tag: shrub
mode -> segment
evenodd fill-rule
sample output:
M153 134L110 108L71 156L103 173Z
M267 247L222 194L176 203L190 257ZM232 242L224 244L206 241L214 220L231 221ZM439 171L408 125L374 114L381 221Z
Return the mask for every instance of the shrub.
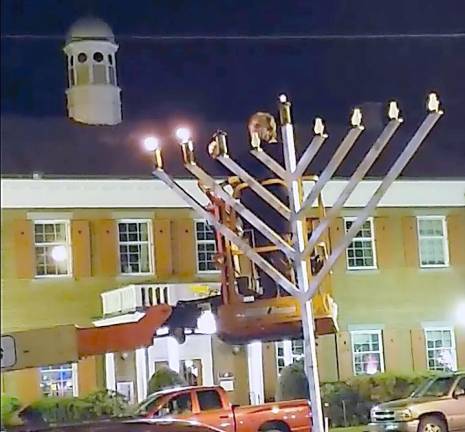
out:
M278 401L282 401L300 399L309 399L308 381L303 368L303 362L298 361L282 369L277 388L275 400Z
M88 420L92 419L92 405L85 401L72 397L46 397L31 404L32 409L40 413L45 421L52 424L63 423L70 423Z
M120 417L128 414L129 410L129 406L124 396L114 391L106 390L100 390L90 394L81 400L91 405L91 410L90 408L92 418L111 417Z
M378 403L408 397L419 384L427 378L432 377L431 373L417 374L413 376L388 373L369 375L354 377L344 382L325 383L321 385L321 393L324 406L325 414L330 420L331 427L352 426L367 424L371 408ZM276 400L287 400L303 398L308 398L307 380L304 371L302 362L297 362L282 369L277 389Z
M18 421L14 418L20 408L21 404L19 400L15 397L9 396L2 394L0 400L1 424L1 426L9 426Z
M152 376L149 381L148 386L148 393L150 394L155 392L166 388L170 388L178 386L183 386L187 385L187 384L183 377L175 371L168 368L162 368L155 372Z

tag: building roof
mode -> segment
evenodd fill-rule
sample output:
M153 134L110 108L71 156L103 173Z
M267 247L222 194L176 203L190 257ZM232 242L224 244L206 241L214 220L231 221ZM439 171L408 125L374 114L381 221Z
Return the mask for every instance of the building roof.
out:
M100 19L95 17L83 17L74 22L69 29L66 36L66 42L69 43L74 41L87 40L107 40L114 43L115 39L113 31L107 23Z

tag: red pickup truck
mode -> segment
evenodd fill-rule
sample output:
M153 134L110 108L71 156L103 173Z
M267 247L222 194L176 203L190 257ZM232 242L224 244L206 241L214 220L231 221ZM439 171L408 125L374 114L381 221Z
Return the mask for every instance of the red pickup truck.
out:
M249 406L235 406L230 403L227 395L223 388L218 386L200 386L198 387L185 387L166 390L154 393L147 398L138 408L137 415L146 418L165 418L190 420L214 427L226 432L311 432L311 414L309 401L305 400L288 401Z

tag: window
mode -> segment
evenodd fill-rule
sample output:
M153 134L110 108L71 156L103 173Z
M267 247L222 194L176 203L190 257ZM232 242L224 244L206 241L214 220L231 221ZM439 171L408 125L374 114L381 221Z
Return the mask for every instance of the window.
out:
M181 377L182 375L189 386L197 386L202 385L202 363L201 359L195 359L191 360L181 360L180 365L180 371Z
M78 86L81 85L86 85L90 84L90 71L88 66L86 65L77 65L76 68L76 83Z
M142 274L151 273L152 269L151 238L151 223L147 220L123 220L118 222L119 242L120 268L121 273L126 274Z
M69 221L34 221L34 228L35 249L36 263L36 276L40 277L51 276L65 276L71 274L71 255Z
M222 409L222 402L218 392L215 390L206 390L197 392L197 394L199 405L201 411L207 411L211 410Z
M373 219L369 218L363 225L348 247L346 252L347 260L347 267L349 270L372 269L377 269L374 238ZM344 221L346 233L349 230L356 218L345 218Z
M279 375L283 368L291 364L304 358L304 353L303 340L284 340L276 343L276 351L277 369Z
M449 260L447 234L446 219L442 216L425 216L417 218L417 226L418 230L420 266L423 267L445 267L449 265Z
M192 404L191 397L190 393L183 393L172 398L159 410L158 414L159 416L172 415L178 415L187 414L192 412Z
M107 69L106 65L102 64L94 64L92 68L93 76L93 83L96 84L107 84Z
M40 385L42 393L47 397L52 396L64 397L65 396L78 396L77 381L77 364L66 364L64 365L60 365L44 367L40 369Z
M453 329L449 328L434 328L430 329L425 329L425 334L427 358L427 366L429 370L442 371L454 371L457 369L457 365L455 341L455 337Z
M360 375L367 374L371 375L380 372L384 372L384 364L382 340L382 334L381 330L367 330L365 331L355 331L351 333L353 360L353 365L354 375Z
M100 63L103 61L104 57L102 53L100 52L96 52L93 54L93 58L95 62Z
M215 233L211 226L205 220L195 220L197 253L197 268L198 272L217 272L217 270L214 258L217 252L215 237Z
M87 57L86 53L79 53L77 57L79 63L85 63L87 61Z

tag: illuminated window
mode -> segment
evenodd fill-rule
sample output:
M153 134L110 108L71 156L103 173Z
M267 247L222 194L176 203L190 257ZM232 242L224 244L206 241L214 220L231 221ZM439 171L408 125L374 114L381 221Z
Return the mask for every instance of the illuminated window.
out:
M141 274L152 273L152 261L151 220L122 220L118 222L119 244L120 270L122 274Z
M303 360L304 356L304 351L303 340L287 340L283 341L276 342L276 354L277 370L279 375L283 368L295 362L296 361Z
M418 240L420 263L420 267L445 267L449 265L448 245L446 220L444 216L424 216L420 217L417 217Z
M55 397L78 396L77 379L77 364L66 364L64 365L60 365L44 367L40 369L40 385L43 395L49 397Z
M384 372L384 360L382 340L382 334L381 330L364 330L362 331L354 331L351 333L353 360L353 369L355 375L362 375L366 374L371 375L380 372Z
M429 370L442 371L455 371L457 368L457 362L454 330L451 328L429 328L425 330L425 335L427 358L427 366Z
M205 220L197 220L195 223L197 255L197 268L198 272L218 272L215 262L215 256L217 252L215 237L215 233L211 226Z
M36 276L40 277L51 276L65 276L71 274L71 257L70 230L69 221L34 221L34 228L35 253L36 261Z
M347 267L350 270L377 269L375 247L373 223L373 219L369 218L362 226L360 230L356 235L346 251ZM349 230L356 218L345 218L344 221L346 233Z

